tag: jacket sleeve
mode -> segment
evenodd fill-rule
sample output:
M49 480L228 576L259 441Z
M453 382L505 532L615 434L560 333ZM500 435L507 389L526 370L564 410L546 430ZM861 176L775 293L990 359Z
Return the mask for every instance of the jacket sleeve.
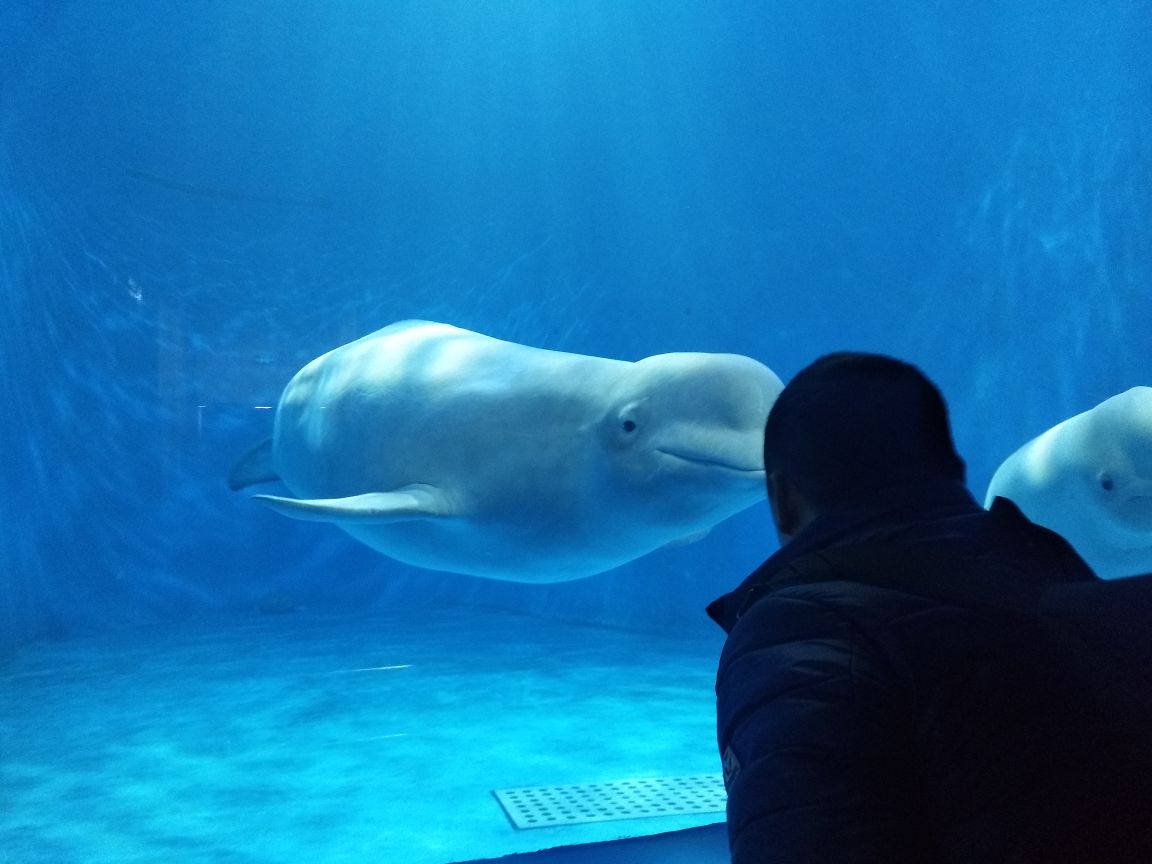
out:
M923 825L911 787L912 711L903 675L841 600L844 582L782 590L755 603L733 627L721 658L717 679L718 740L728 788L728 828L733 864L822 864L881 864L932 860L917 829Z

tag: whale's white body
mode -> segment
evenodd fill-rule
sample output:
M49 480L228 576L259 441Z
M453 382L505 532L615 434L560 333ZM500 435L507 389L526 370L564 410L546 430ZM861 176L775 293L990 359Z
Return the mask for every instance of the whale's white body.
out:
M632 362L536 349L438 323L405 320L314 359L290 381L278 405L271 447L254 451L234 472L233 487L278 477L297 498L256 496L286 516L333 522L364 543L392 558L422 567L514 581L546 582L576 579L611 569L671 542L700 536L716 523L765 497L761 445L763 424L782 384L766 366L740 355L689 353L659 355Z
M989 485L987 503L998 495L1015 501L1029 518L1063 535L1103 579L1152 573L1152 387L1137 387L1108 399L1090 410L1063 421L1020 448L1000 466Z

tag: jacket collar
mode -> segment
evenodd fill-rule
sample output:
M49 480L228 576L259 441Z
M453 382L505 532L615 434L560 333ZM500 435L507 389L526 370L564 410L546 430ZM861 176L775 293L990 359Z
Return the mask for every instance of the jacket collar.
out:
M867 541L897 539L909 533L920 533L926 524L940 525L941 531L958 520L985 512L962 483L933 482L880 490L862 505L847 507L818 517L790 541L775 552L734 590L720 597L706 607L707 614L727 632L733 627L750 594L797 557L812 552Z

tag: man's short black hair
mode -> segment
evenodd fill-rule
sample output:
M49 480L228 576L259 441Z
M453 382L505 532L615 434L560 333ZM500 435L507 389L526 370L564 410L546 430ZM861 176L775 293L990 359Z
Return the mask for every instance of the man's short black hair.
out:
M857 503L869 493L889 487L933 480L965 481L965 466L953 443L946 404L938 388L915 366L883 355L848 352L826 354L798 373L783 390L770 412L765 428L764 453L766 470L787 477L812 506L820 510Z

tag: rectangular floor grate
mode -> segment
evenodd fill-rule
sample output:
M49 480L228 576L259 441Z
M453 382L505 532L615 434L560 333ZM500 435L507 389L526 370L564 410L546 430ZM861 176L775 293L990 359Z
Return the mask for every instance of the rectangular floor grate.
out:
M721 774L710 774L681 777L664 777L617 781L594 784L526 787L492 790L514 827L520 829L558 826L627 819L698 813L724 812L726 797Z

